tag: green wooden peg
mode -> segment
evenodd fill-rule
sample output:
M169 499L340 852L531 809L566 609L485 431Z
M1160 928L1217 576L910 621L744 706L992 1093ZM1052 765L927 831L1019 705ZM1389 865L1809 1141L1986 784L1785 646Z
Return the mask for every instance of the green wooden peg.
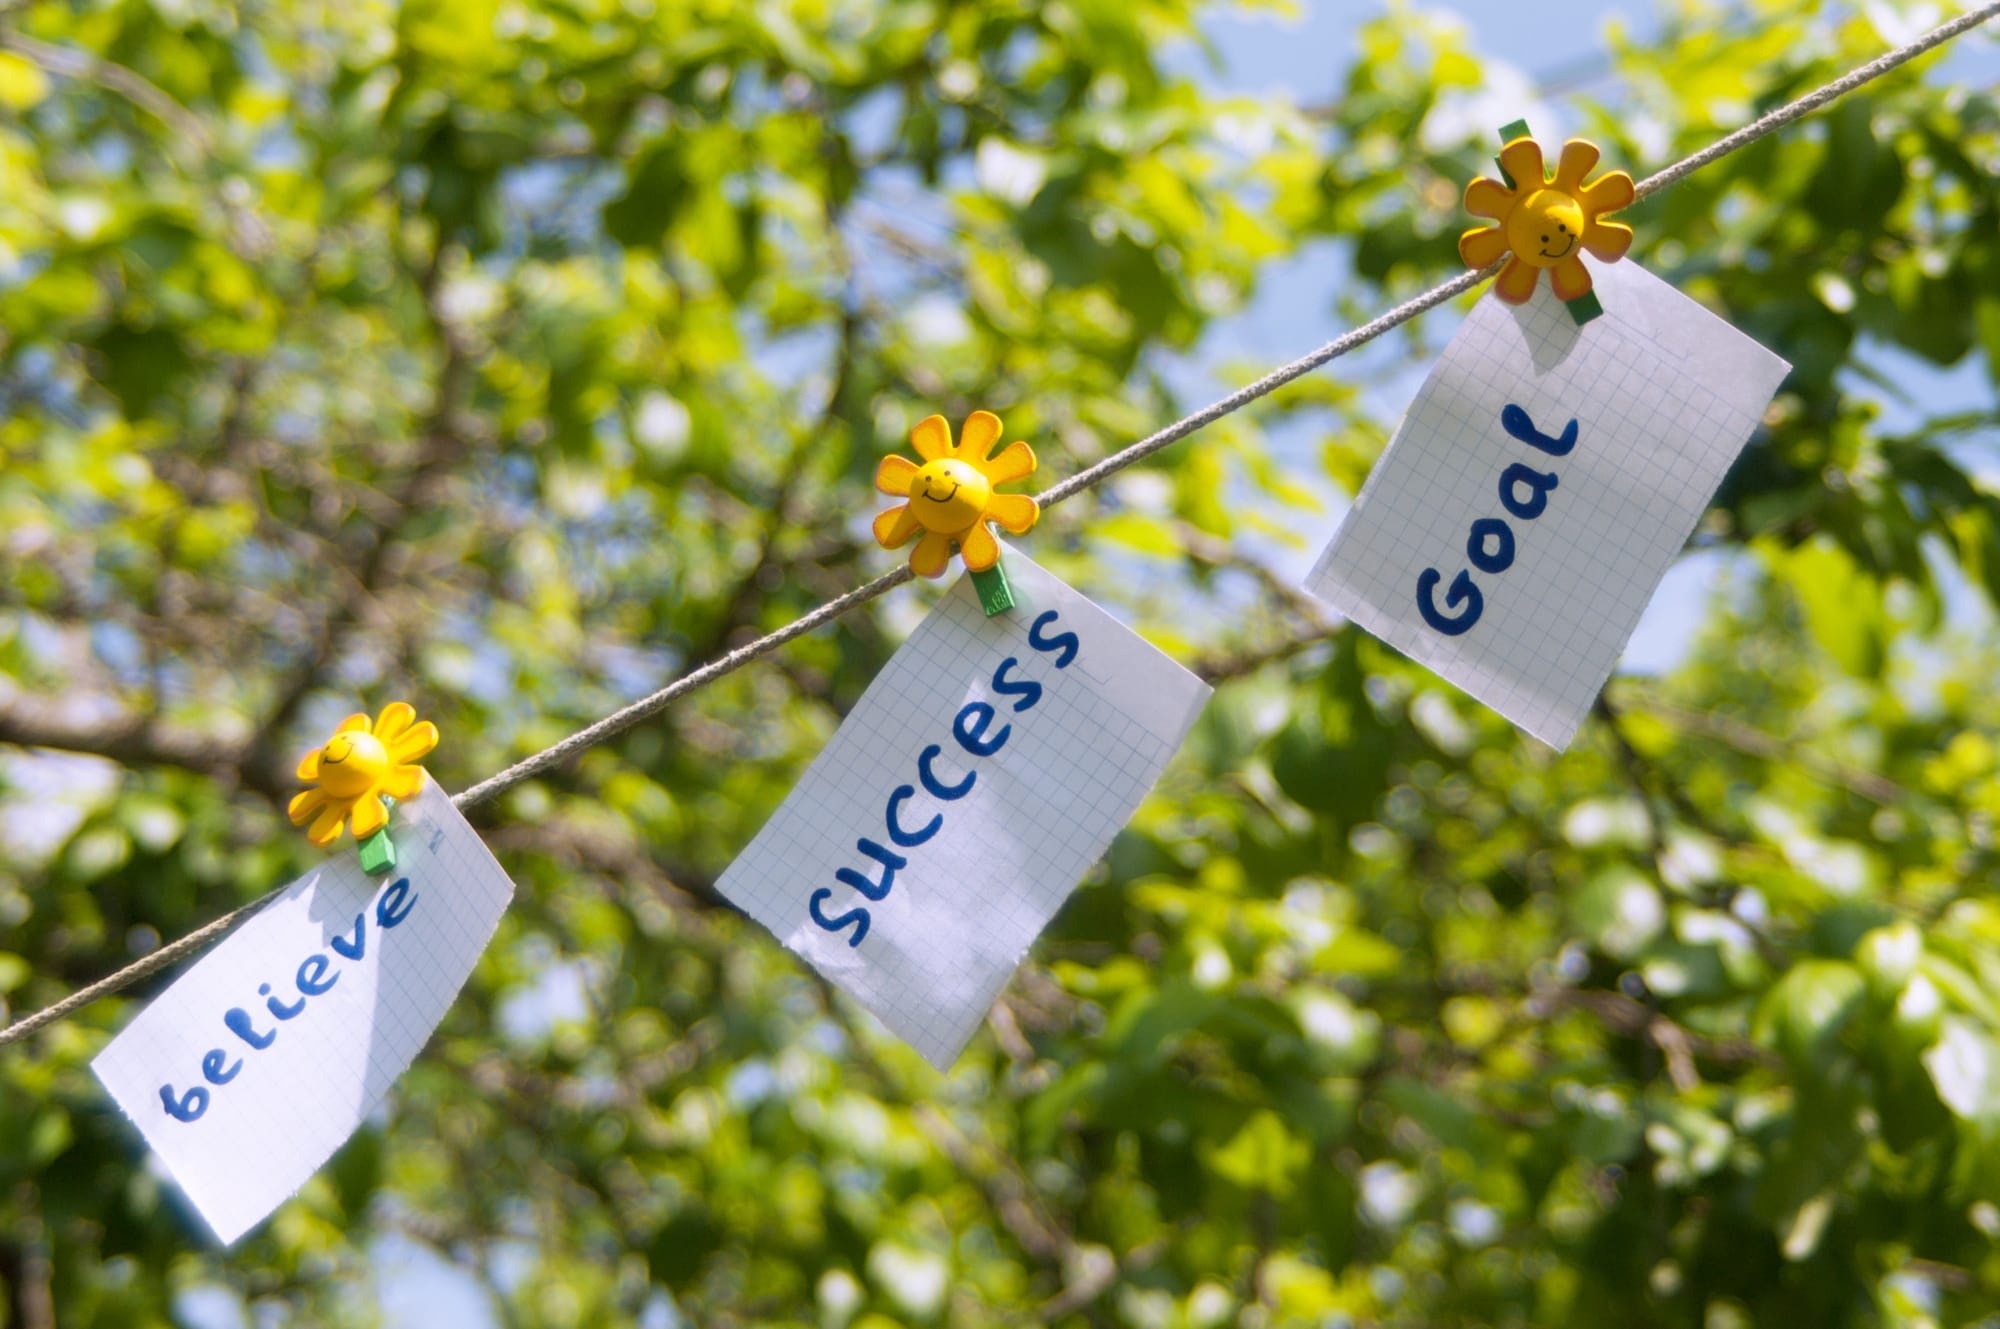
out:
M1604 311L1593 289L1564 303L1577 325L1581 326L1602 315Z
M974 586L986 616L992 617L1012 609L1016 603L1002 563L996 562L991 568L971 573Z
M394 869L397 863L397 853L386 824L360 843L358 852L363 869L369 876L381 876ZM393 814L395 799L383 798L383 804Z
M1508 143L1518 138L1531 136L1531 131L1525 119L1517 119L1498 130L1503 147ZM1510 190L1519 187L1497 156L1495 161L1504 182Z

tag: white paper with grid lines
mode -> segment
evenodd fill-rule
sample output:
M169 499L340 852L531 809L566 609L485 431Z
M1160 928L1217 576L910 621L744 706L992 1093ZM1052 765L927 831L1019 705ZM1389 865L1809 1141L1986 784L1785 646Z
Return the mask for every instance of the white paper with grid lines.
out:
M718 888L942 1070L956 1059L1035 938L1150 791L1205 703L1211 689L1021 553L1007 551L1004 564L1018 606L992 619L983 614L969 576L962 576L881 671L782 805L718 882ZM906 859L883 900L872 901L835 878L842 867L863 873L879 886L882 867L856 848L864 837ZM1005 722L1009 738L991 757L970 755L953 736L954 716L981 701L996 711L981 740L989 744ZM913 832L942 816L941 828L923 844L899 848L886 835L886 800L904 784L917 790L901 807L901 823ZM948 789L973 772L973 788L955 801L940 800L923 789L917 768L921 752L939 744L932 774ZM867 909L867 929L853 946L858 924L834 932L813 921L809 902L820 889L831 889L820 914L834 923L851 909ZM1062 652L1036 649L1028 635L1049 610L1058 615L1036 634L1046 644L1074 632L1079 647L1065 668L1056 666ZM995 673L1010 657L1019 663L1002 676L1015 689L1033 681L1043 693L1023 711L1024 692L995 693Z
M378 1106L442 1019L511 900L513 884L448 798L429 780L418 797L395 808L390 827L399 863L385 878L367 877L351 840L217 945L142 1011L93 1061L93 1070L224 1243L232 1243L299 1189ZM159 1091L165 1085L181 1100L197 1085L208 1095L207 1105L192 1122L169 1116ZM232 1007L250 1012L252 1034L277 1036L259 1051L223 1024ZM310 997L298 988L301 965L323 955L327 966L307 969L309 987L332 986ZM203 1059L219 1049L223 1085L204 1078ZM289 1020L275 1018L265 1004L275 998L287 1009L305 1003ZM346 958L330 944L337 937L357 958ZM399 896L388 895L403 878L409 882Z
M1430 374L1345 520L1305 581L1306 590L1555 748L1566 747L1599 693L1656 589L1756 425L1790 365L1661 280L1628 261L1593 268L1604 315L1579 328L1545 285L1520 309L1489 296L1479 301ZM1418 581L1429 568L1439 572L1433 603L1447 619L1466 612L1447 598L1459 571L1469 572L1485 603L1477 621L1459 635L1444 635L1418 611ZM1504 508L1497 493L1503 471L1516 462L1558 479L1540 516L1524 521ZM1515 561L1497 574L1476 569L1465 549L1473 523L1484 517L1504 520L1514 535ZM1500 418L1509 403L1523 407L1542 434L1557 435L1575 418L1579 434L1568 455L1553 457L1510 436ZM1496 534L1481 547L1491 556L1501 547Z

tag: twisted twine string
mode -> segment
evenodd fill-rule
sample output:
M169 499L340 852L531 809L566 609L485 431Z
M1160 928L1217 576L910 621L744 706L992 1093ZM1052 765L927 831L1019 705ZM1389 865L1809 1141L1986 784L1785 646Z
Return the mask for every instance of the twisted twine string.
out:
M720 657L547 748L530 755L453 797L461 811L475 806L653 718L677 700L712 683L913 579L907 564L823 604L793 622ZM1062 481L1036 497L1044 509L1053 507L1437 306L1471 290L1498 271L1498 262L1485 269L1461 274ZM1695 153L1643 179L1635 185L1636 201L1666 188L1707 165L1789 125L2000 14L2000 0L1991 0L1792 102L1771 111ZM16 1043L99 1000L200 951L283 892L281 886L57 1002L0 1029L0 1047Z

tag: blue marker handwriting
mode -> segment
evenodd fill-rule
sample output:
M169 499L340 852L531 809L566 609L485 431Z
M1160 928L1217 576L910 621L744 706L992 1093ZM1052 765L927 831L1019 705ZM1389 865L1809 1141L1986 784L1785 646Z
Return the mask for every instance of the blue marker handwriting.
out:
M1445 606L1458 612L1449 616L1438 608L1434 595L1443 575L1433 566L1422 571L1417 582L1417 607L1426 624L1441 634L1454 637L1470 630L1483 614L1484 596L1468 570L1460 569L1446 590ZM1557 474L1541 472L1517 461L1501 472L1498 485L1499 502L1508 513L1523 522L1535 520L1547 509L1549 492L1559 487ZM1511 566L1516 555L1513 529L1501 518L1487 517L1472 522L1465 554L1474 567L1487 574L1499 574ZM1572 418L1558 437L1541 433L1521 406L1509 403L1501 412L1501 426L1512 437L1552 457L1565 457L1577 443L1578 423Z
M856 850L874 864L875 877L845 866L835 872L836 880L872 903L885 899L894 887L896 872L908 866L909 859L894 849L918 849L941 831L947 806L969 795L977 782L978 770L970 765L959 778L947 780L934 765L943 752L943 744L933 743L921 749L916 761L918 784L943 807L921 823L912 826L903 809L917 794L917 786L901 784L889 793L884 812L886 836L894 850L867 836L856 841ZM1012 723L994 724L1000 713L988 702L974 701L963 706L953 718L950 735L967 757L984 758L997 754L1011 737ZM1027 641L1034 651L1053 655L1056 670L1066 669L1077 657L1082 643L1074 631L1046 632L1059 621L1058 611L1048 610L1031 622ZM851 926L848 944L857 948L870 930L870 910L858 905L829 918L822 907L835 893L823 886L811 895L807 908L814 924L833 934ZM998 698L1014 698L1010 713L1023 713L1038 705L1044 692L1043 684L1018 676L1020 657L1009 655L992 674L992 691Z
M271 983L262 983L257 990L272 1021L268 1028L258 1029L256 1015L242 1007L231 1007L220 1019L226 1030L255 1053L270 1048L279 1037L282 1023L297 1019L306 1011L309 999L325 995L337 985L343 971L326 952L314 952L298 964L292 978L297 997L286 1001L287 993L273 991ZM387 933L406 920L420 897L410 891L409 877L399 877L374 898L372 911L366 907L355 915L351 930L329 936L327 946L334 956L357 964L365 959L368 951L368 923L371 912L377 930ZM245 1058L219 1047L209 1050L201 1061L201 1075L206 1084L195 1083L178 1095L170 1083L158 1090L167 1115L188 1124L201 1118L210 1105L211 1088L228 1085L245 1069Z

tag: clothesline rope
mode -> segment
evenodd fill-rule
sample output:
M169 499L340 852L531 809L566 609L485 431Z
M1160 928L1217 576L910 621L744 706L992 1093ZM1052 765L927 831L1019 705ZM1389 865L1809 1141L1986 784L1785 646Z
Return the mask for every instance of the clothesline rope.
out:
M791 623L714 660L549 747L535 753L454 796L460 810L471 808L647 721L675 702L913 579L906 564L824 604ZM1485 269L1461 274L1062 481L1036 497L1046 510L1407 322L1416 316L1470 290L1498 271L1499 261ZM2000 14L2000 0L1991 0L1792 102L1775 109L1712 144L1636 183L1636 199L1643 199L1711 163L1790 124ZM0 1029L0 1047L15 1043L79 1010L201 950L281 893L281 886L40 1011Z

